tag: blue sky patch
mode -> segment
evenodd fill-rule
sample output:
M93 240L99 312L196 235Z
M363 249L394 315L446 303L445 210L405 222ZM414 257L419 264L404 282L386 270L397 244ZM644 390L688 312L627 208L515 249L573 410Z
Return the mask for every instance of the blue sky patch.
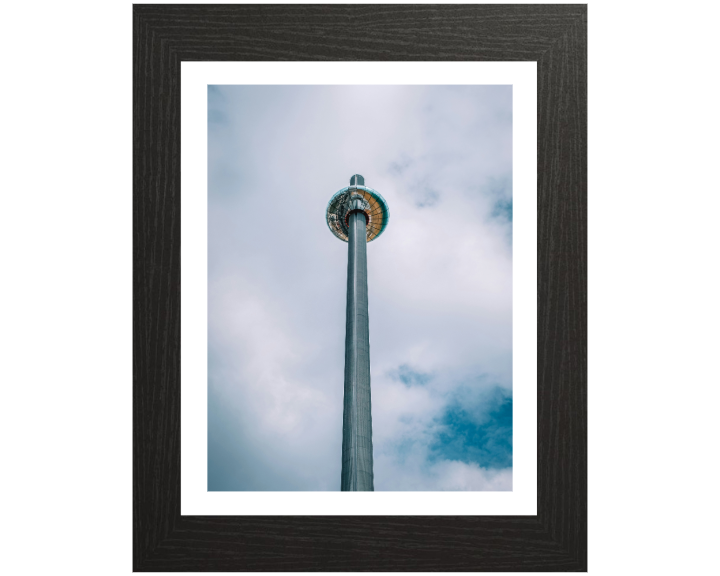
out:
M506 219L508 222L512 222L513 218L513 203L511 198L509 199L501 199L495 202L492 213L493 217Z
M513 219L512 182L511 176L507 175L502 177L493 177L489 178L486 186L486 192L490 197L495 199L492 208L491 217L498 218L507 222L512 223Z
M452 401L438 421L439 427L434 440L430 446L430 460L455 460L467 463L475 463L484 468L506 468L512 466L512 397L509 392L497 386L491 393L478 396L471 402Z
M413 369L408 364L403 364L397 369L390 372L389 375L393 380L399 381L408 386L421 386L426 384L433 378L432 374Z

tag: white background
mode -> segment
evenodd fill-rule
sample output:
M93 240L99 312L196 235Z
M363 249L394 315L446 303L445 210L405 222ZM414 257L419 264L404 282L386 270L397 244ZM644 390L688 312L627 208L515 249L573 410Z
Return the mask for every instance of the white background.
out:
M181 376L181 513L187 515L535 515L537 511L537 297L536 293L537 227L537 176L536 63L482 63L478 62L432 63L295 63L211 63L193 62L181 64L181 207L181 287ZM207 86L214 84L331 84L344 85L367 84L464 84L471 77L476 84L512 85L513 133L512 165L513 169L513 315L512 371L513 425L512 491L502 492L385 492L344 494L339 492L294 492L208 491L208 369L207 228L208 192L207 149L208 127Z
M0 284L2 488L3 571L12 574L128 574L131 570L131 243L132 15L129 1L13 3L3 7L3 64L0 190L1 280ZM590 68L590 314L589 565L591 574L707 574L716 569L718 495L717 484L718 328L720 324L718 271L720 195L718 180L718 112L716 3L708 2L669 3L597 0L589 8Z

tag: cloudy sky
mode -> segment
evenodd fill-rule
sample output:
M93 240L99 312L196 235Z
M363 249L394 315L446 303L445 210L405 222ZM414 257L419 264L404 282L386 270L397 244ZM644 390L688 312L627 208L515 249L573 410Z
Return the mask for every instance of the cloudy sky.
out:
M326 202L357 173L386 198L391 221L382 236L368 245L368 265L375 490L512 490L512 88L508 86L210 86L208 90L208 348L208 490L340 490L347 245L334 237L325 224Z

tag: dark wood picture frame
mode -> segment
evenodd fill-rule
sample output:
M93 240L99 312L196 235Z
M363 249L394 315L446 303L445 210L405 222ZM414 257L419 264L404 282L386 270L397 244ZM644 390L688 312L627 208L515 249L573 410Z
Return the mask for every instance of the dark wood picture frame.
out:
M134 327L133 440L133 570L138 571L586 571L587 560L587 30L586 5L134 5L133 38ZM330 61L334 60L397 61L537 61L538 90L538 385L537 463L538 499L536 516L180 516L180 65L182 61L242 61Z

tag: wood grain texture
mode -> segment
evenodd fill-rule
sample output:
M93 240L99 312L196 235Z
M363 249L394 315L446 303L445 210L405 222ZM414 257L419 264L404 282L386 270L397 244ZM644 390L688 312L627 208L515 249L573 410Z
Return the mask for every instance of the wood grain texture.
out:
M135 5L134 10L134 236L133 539L135 571L585 571L587 566L587 259L586 255L587 201L587 30L585 5ZM426 61L431 60L538 61L538 515L516 517L189 517L180 515L180 62L229 60L287 61L358 60Z

